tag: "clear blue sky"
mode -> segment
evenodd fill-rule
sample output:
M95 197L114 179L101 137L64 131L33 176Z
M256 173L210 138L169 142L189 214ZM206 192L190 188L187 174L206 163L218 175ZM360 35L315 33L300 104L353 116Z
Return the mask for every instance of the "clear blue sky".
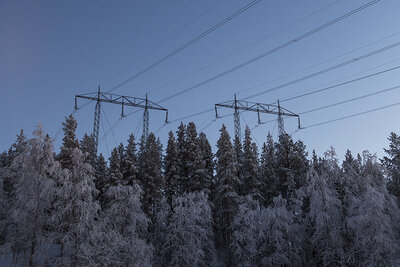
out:
M8 149L21 127L30 135L40 121L51 136L56 133L65 117L73 108L75 94L93 92L100 83L105 91L155 61L207 29L249 2L244 0L164 1L37 1L1 0L0 5L0 97L1 114L0 150ZM391 44L400 41L400 2L396 0L384 0L310 37L224 77L161 104L168 108L171 120L211 108L216 103L231 100L236 91L239 98L276 86ZM120 94L143 97L145 93L224 57L331 4L328 8L229 58L199 72L150 94L149 98L155 102L273 48L364 4L369 1L301 0L270 1L263 0L255 6L174 57L117 90ZM381 157L388 144L386 139L391 131L400 132L399 116L400 106L369 114L300 131L293 135L295 139L302 139L310 150L315 149L320 154L333 145L341 158L347 148L356 153L367 149ZM400 46L367 59L319 76L249 100L266 103L324 86L329 83L347 80L388 68L400 65ZM400 71L393 72L308 97L286 102L284 106L294 112L301 112L394 86L400 85ZM361 100L304 115L301 122L305 126L398 102L400 98L400 89ZM141 120L141 112L124 119L100 144L99 150L106 154L118 142L125 142L130 132L134 132ZM94 102L75 114L79 124L78 137L92 130L94 107ZM227 117L212 124L204 131L214 145L219 135L218 130L224 122L233 136L233 117ZM253 131L254 138L261 145L268 131L277 136L276 122L257 127ZM120 107L105 103L104 109L111 125L119 118ZM155 132L162 125L164 113L150 112L150 129ZM212 112L185 121L194 121L200 129L213 119ZM256 125L257 115L252 113L243 113L242 129L247 122L251 128ZM163 128L158 135L165 144L169 129L176 130L178 123ZM284 122L288 133L296 129L296 120L289 119ZM333 58L334 59L291 76L287 75ZM248 91L245 89L282 77L286 77ZM146 53L161 42L164 43L145 57ZM263 121L274 119L273 115L263 115ZM109 127L103 115L105 132ZM232 110L221 110L221 114L229 114ZM60 136L54 146L60 146ZM177 33L187 23L192 23Z

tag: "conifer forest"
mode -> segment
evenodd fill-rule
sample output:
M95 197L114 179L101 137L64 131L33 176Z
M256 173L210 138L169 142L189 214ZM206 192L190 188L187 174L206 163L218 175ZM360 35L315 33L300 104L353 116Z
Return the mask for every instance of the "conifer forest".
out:
M261 148L253 142L249 128L245 130L243 142L230 136L225 126L221 128L215 152L203 132L198 133L194 123L182 124L170 133L167 145L163 148L160 140L151 132L147 138L130 135L126 143L114 148L108 161L102 154L96 155L92 135L84 135L80 141L76 136L77 121L71 114L63 124L63 139L59 152L55 153L51 139L39 125L33 134L33 138L27 139L22 131L9 149L1 154L0 235L2 263L16 266L398 266L400 262L400 135L390 133L385 157L378 159L367 151L354 155L348 150L343 162L339 162L333 147L322 155L308 155L304 144L283 132L276 141L268 133Z

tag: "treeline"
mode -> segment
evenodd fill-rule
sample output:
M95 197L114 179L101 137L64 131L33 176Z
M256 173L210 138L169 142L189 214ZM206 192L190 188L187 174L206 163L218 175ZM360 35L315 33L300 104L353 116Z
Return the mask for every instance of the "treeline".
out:
M366 151L354 156L347 150L344 161L340 164L333 147L320 157L313 153L309 160L303 143L292 139L288 134L282 134L275 142L269 133L260 151L252 140L250 130L246 129L242 143L238 138L231 139L225 126L222 125L215 155L204 133L197 133L195 124L180 125L175 133L171 132L164 153L161 142L153 133L136 141L134 136L130 135L126 145L121 144L113 149L107 163L102 154L97 156L92 136L86 135L79 141L76 136L77 121L70 115L63 124L64 135L59 154L54 152L51 138L39 126L32 139L27 140L22 131L10 149L0 155L0 244L3 257L12 257L13 265L46 266L336 266L400 266L400 213L398 199L400 195L400 137L393 133L389 137L389 148L385 149L387 156L380 160Z

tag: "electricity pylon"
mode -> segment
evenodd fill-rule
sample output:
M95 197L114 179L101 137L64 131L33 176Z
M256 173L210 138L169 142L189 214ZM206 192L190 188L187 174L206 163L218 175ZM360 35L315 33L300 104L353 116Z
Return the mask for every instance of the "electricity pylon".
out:
M78 109L77 102L77 98L80 98L89 100L96 101L94 122L93 131L93 136L96 148L96 152L98 147L99 133L101 102L121 105L122 110L121 113L121 117L125 117L124 108L125 106L129 106L136 107L144 109L143 124L143 134L146 141L149 133L149 109L162 111L166 112L166 117L165 122L168 123L168 109L164 108L161 106L147 99L147 93L145 98L133 97L101 92L99 86L98 92L79 95L75 95L75 109Z
M301 129L300 120L300 116L280 106L279 100L277 105L269 104L265 104L245 101L241 100L237 100L235 93L233 101L228 101L221 103L215 105L215 110L216 118L219 118L218 113L218 107L221 107L234 109L234 119L235 137L241 139L241 134L240 119L239 110L257 112L258 118L258 123L262 124L260 116L260 113L264 113L273 114L278 116L278 126L280 135L284 133L284 129L283 116L289 116L298 118L298 128Z

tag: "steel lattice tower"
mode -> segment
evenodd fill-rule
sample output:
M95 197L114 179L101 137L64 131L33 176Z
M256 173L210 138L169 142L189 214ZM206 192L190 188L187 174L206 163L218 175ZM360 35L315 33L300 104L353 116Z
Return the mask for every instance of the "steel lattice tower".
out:
M218 107L221 107L234 109L234 120L235 136L241 137L240 119L239 110L257 112L258 118L258 123L262 124L260 117L260 113L264 113L273 114L278 116L278 120L279 134L285 133L284 132L283 116L298 117L298 128L301 129L300 120L300 116L286 109L281 107L278 100L278 105L257 103L240 100L237 101L236 94L233 101L227 101L219 104L215 104L215 108L216 118L219 118L218 113Z
M147 99L147 94L145 99L141 98L125 96L101 92L99 87L97 93L91 93L80 95L75 95L75 109L78 109L77 103L77 99L80 98L93 101L96 101L94 121L93 132L93 136L95 144L96 150L97 151L99 139L100 114L101 112L101 102L116 104L121 105L122 108L121 117L125 117L124 110L124 106L129 106L136 107L144 109L143 124L143 133L147 140L147 138L149 131L149 109L162 111L166 112L166 117L165 122L168 123L168 110L157 104Z

